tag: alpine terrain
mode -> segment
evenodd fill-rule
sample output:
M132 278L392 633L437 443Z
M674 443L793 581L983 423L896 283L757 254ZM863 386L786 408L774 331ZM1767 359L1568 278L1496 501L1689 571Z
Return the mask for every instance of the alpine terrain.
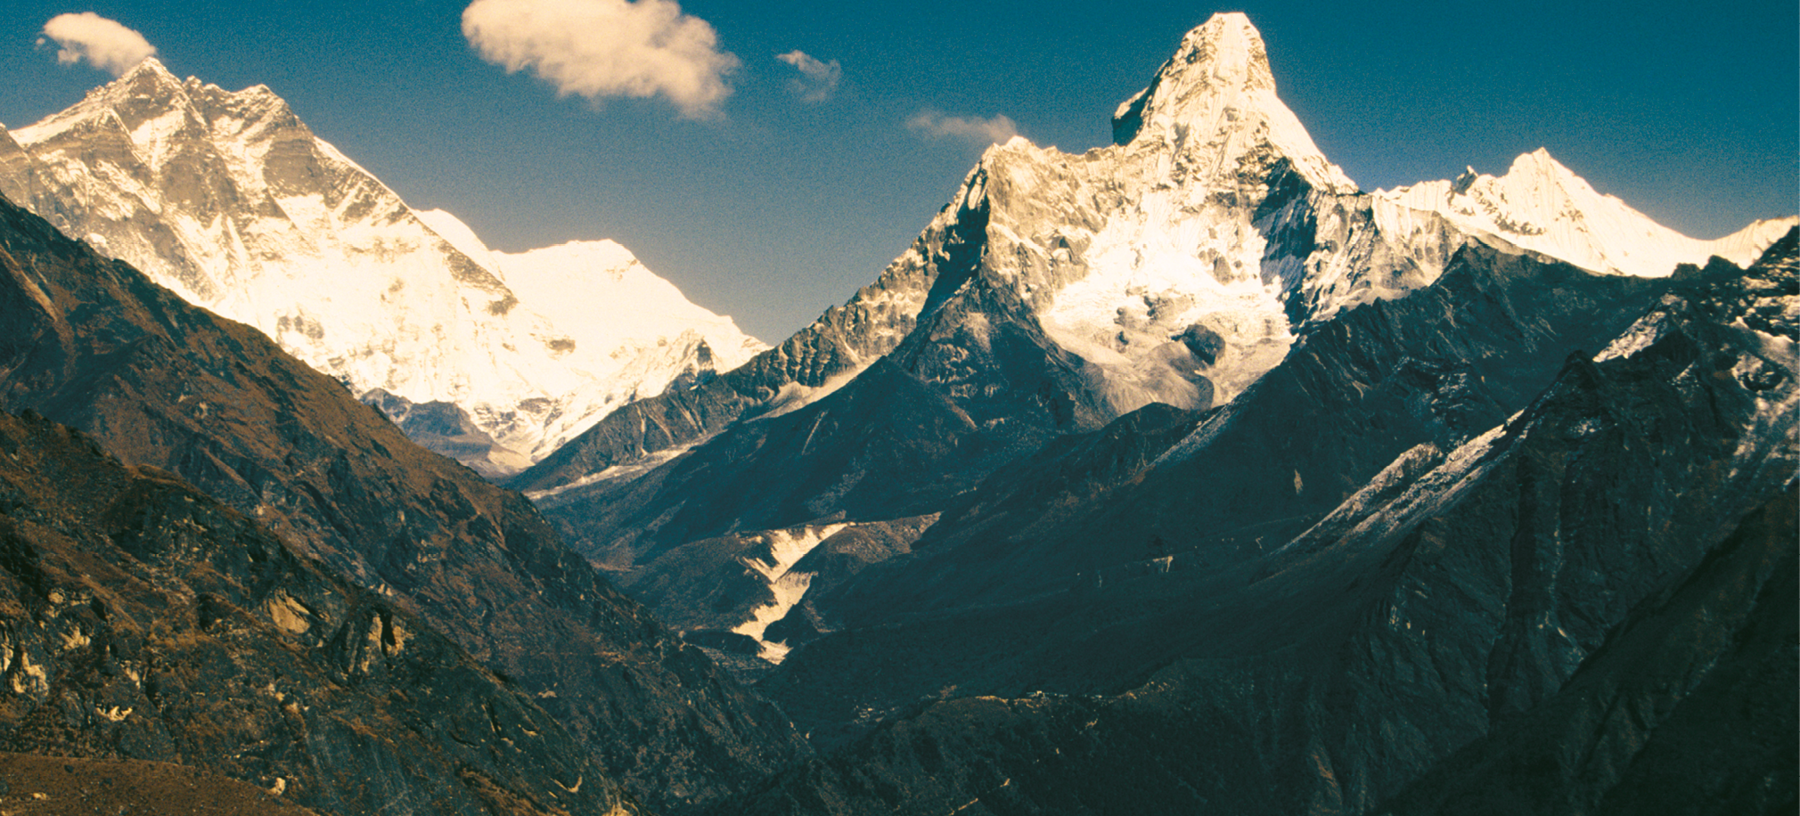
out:
M1763 221L1707 242L1662 227L1537 149L1506 170L1366 192L1326 157L1277 94L1264 40L1243 14L1221 13L1184 36L1169 60L1112 115L1113 144L1074 155L1016 138L990 148L916 240L867 286L773 348L693 306L610 242L496 253L447 212L416 212L305 129L266 88L229 93L145 63L68 111L1 140L0 242L0 747L36 785L45 756L128 780L211 779L246 812L809 814L1790 814L1800 807L1800 533L1800 216Z
M1262 40L1243 15L1221 14L1187 35L1170 61L1114 115L1115 144L1074 156L1017 139L989 150L942 212L877 281L785 342L709 382L629 405L515 478L577 549L613 571L626 588L781 705L826 756L718 812L1373 812L1458 751L1572 750L1594 740L1618 743L1605 774L1591 768L1541 783L1577 813L1606 797L1634 803L1631 770L1650 737L1603 723L1530 742L1557 721L1537 706L1765 706L1790 736L1794 716L1763 682L1694 698L1660 685L1582 687L1576 675L1651 659L1714 667L1774 592L1793 531L1765 524L1793 480L1793 299L1791 218L1757 223L1718 241L1689 240L1596 190L1540 149L1506 171L1367 194L1325 158L1276 94ZM1712 580L1724 546L1759 565L1716 602L1745 617L1711 618L1658 658L1601 649L1662 610L1690 582ZM1776 804L1792 800L1791 751L1770 745L1735 776ZM1441 792L1502 767L1471 757L1442 772ZM1452 544L1475 562L1441 568ZM1467 801L1413 792L1410 803Z
M1604 343L1654 299L1655 280L1716 255L1746 265L1797 220L1761 222L1716 242L1689 240L1595 190L1541 150L1519 158L1504 177L1468 173L1456 180L1364 194L1317 150L1305 129L1277 97L1261 37L1242 15L1223 14L1188 34L1145 91L1122 104L1114 116L1115 145L1074 156L1017 139L989 150L945 209L879 279L787 341L709 382L629 405L509 482L535 497L576 547L632 583L647 575L658 611L686 627L728 630L747 625L756 598L771 597L768 579L743 574L739 549L768 550L782 536L830 543L825 531L858 538L857 525L927 517L940 512L994 471L1070 433L1092 432L1150 405L1225 413L1211 427L1252 413L1247 404L1278 399L1252 389L1311 332L1341 332L1340 317L1424 292L1453 309L1483 311L1459 349L1395 348L1396 365L1449 367L1412 386L1427 393L1470 390L1484 408L1450 422L1405 414L1455 441L1523 407L1572 349ZM1320 466L1308 504L1353 489L1423 431L1387 429L1393 440L1348 472L1348 451ZM1516 289L1551 316L1459 300L1464 286ZM1559 303L1511 279L1543 274L1603 293ZM1268 456L1250 442L1215 463L1220 469L1253 467ZM1441 282L1450 269L1498 265L1493 283ZM1305 472L1271 470L1265 489L1304 494ZM850 572L911 546L892 542L844 562ZM813 593L842 573L804 569ZM693 615L689 604L729 606L716 615ZM736 584L728 600L710 588Z
M599 812L632 799L661 812L716 800L811 752L777 708L748 694L570 551L521 496L490 485L464 466L415 446L386 418L255 330L194 307L121 261L106 259L30 214L0 201L0 407L40 415L13 429L3 497L8 640L3 748L18 752L178 761L272 788L281 776L293 801L331 813Z
M581 241L519 254L492 252L458 218L441 211L413 211L390 189L306 128L286 102L262 85L233 93L193 78L178 80L152 57L72 107L31 126L0 134L0 193L112 257L127 261L190 302L257 328L288 351L384 409L418 441L493 475L525 468L624 403L734 367L765 347L724 318L694 305L615 242Z

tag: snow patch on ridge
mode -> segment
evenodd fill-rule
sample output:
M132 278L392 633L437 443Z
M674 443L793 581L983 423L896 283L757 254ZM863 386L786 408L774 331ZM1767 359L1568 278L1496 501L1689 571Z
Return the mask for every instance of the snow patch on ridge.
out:
M1652 345L1666 334L1669 328L1668 316L1660 312L1655 312L1635 322L1624 332L1614 339L1598 354L1591 359L1597 363L1618 358L1628 358Z
M764 420L783 416L816 403L828 397L852 381L872 364L872 359L829 377L819 386L811 387L795 382L786 383L765 404L766 410L751 419Z

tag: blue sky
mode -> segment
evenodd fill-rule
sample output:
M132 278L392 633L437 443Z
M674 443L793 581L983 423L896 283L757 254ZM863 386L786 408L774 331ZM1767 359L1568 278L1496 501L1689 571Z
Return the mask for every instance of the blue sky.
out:
M1501 174L1516 155L1542 147L1594 185L1688 235L1716 238L1755 219L1794 213L1800 173L1800 10L1793 3L1512 3L1482 7L1437 3L1271 2L1231 7L1175 2L1008 4L687 0L678 10L712 32L707 59L736 63L711 89L679 77L564 76L564 86L619 90L648 82L649 98L560 94L549 81L487 61L463 32L466 0L192 3L149 0L63 4L13 0L0 26L0 123L17 128L67 106L110 75L87 64L59 65L54 46L38 45L43 24L60 13L92 11L141 33L173 72L235 89L261 82L288 99L305 122L420 208L450 209L497 249L520 250L580 238L614 238L704 306L733 315L751 333L776 342L873 279L945 203L1003 116L1026 138L1074 152L1108 143L1113 107L1143 87L1185 32L1218 10L1244 10L1265 36L1280 92L1327 156L1367 190L1454 176L1466 166ZM619 60L615 73L659 62L636 55ZM585 37L579 45L592 58L605 38ZM569 5L603 0L528 0Z

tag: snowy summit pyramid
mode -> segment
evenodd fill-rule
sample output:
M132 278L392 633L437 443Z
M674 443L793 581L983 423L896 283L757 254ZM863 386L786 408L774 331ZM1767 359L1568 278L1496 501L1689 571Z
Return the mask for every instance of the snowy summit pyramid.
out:
M1242 13L1219 14L1185 36L1175 55L1164 64L1148 87L1121 105L1112 120L1116 145L1138 144L1138 149L1188 155L1195 169L1219 171L1239 166L1247 156L1256 154L1285 157L1299 174L1316 188L1343 193L1355 192L1355 185L1322 156L1299 120L1277 97L1266 49L1258 31Z
M613 242L583 242L517 255L492 252L448 213L416 213L380 181L312 133L281 98L262 85L233 93L195 79L179 80L151 58L67 110L9 134L0 129L0 192L111 256L127 261L197 305L260 329L297 356L385 408L417 438L492 474L526 467L621 404L741 363L763 347L726 319L694 305Z

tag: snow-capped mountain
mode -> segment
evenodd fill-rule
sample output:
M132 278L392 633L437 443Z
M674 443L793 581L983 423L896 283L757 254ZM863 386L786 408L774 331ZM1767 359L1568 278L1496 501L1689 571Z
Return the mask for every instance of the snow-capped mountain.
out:
M613 242L581 242L515 255L489 251L467 227L445 212L416 213L380 181L311 132L284 101L263 85L232 93L192 78L182 82L152 58L60 114L0 136L0 191L74 235L135 266L197 305L257 327L297 356L361 394L379 394L390 405L448 403L464 413L476 443L457 449L464 461L493 474L526 467L625 402L740 364L765 347L724 318L696 306Z
M1074 155L1015 138L986 152L952 201L877 281L791 339L705 387L635 404L516 478L579 549L647 586L701 559L691 547L737 547L766 531L924 516L953 500L1057 438L1094 430L1154 402L1191 412L1222 405L1183 451L1234 423L1268 431L1243 416L1269 413L1268 400L1244 397L1307 336L1329 330L1373 302L1398 300L1433 287L1463 258L1600 275L1639 295L1682 263L1703 263L1713 254L1744 263L1797 221L1764 222L1717 242L1686 239L1592 188L1542 151L1522 157L1506 175L1426 183L1394 192L1364 193L1324 156L1277 96L1261 37L1242 14L1220 14L1188 34L1145 91L1121 106L1114 118L1115 144ZM1451 361L1412 374L1426 393L1471 391L1469 417L1446 408L1446 444L1517 407L1502 375ZM1586 338L1572 331L1543 342L1548 328L1492 322L1495 331L1518 340L1489 358L1531 350L1530 372L1555 363ZM1242 482L1310 500L1332 467L1279 468L1254 479L1222 453L1216 468L1236 467ZM740 603L694 626L728 631L753 619ZM1610 325L1611 316L1572 319L1572 325ZM1560 279L1544 272L1545 293Z
M1426 182L1376 194L1381 219L1396 226L1406 211L1437 213L1466 233L1487 240L1497 240L1557 258L1594 272L1650 277L1668 276L1679 263L1704 264L1710 256L1722 257L1738 266L1747 266L1794 225L1794 218L1760 221L1733 235L1710 241L1693 239L1661 226L1613 196L1601 194L1541 149L1518 157L1503 177L1476 173L1472 167L1455 180Z
M997 318L1045 338L1026 341L1067 362L1062 375L1079 425L1091 427L1153 401L1194 409L1227 402L1282 360L1301 327L1374 300L1402 296L1436 280L1455 251L1472 242L1539 253L1599 273L1660 276L1715 254L1746 263L1798 219L1770 220L1714 242L1685 238L1592 188L1541 150L1522 157L1504 177L1474 176L1368 195L1319 152L1302 123L1278 98L1263 39L1243 14L1218 14L1186 36L1146 89L1121 105L1112 120L1116 144L1072 154L1017 138L988 150L946 207L874 283L707 392L640 404L522 474L514 484L532 490L551 490L714 433L741 415L785 412L829 394L885 355L966 408L1017 386L988 377ZM1005 303L997 309L957 307L958 300Z
M1290 283L1289 314L1303 320L1323 320L1343 309L1402 295L1434 281L1443 270L1443 262L1470 241L1515 251L1535 252L1596 273L1652 278L1669 276L1679 264L1702 265L1715 256L1747 266L1800 220L1793 217L1758 221L1733 234L1712 241L1689 238L1659 224L1613 196L1600 194L1542 148L1517 157L1505 175L1495 177L1470 169L1456 179L1424 182L1394 190L1330 201L1314 199L1304 209L1308 227L1326 227L1303 271ZM1335 247L1361 243L1349 252Z

